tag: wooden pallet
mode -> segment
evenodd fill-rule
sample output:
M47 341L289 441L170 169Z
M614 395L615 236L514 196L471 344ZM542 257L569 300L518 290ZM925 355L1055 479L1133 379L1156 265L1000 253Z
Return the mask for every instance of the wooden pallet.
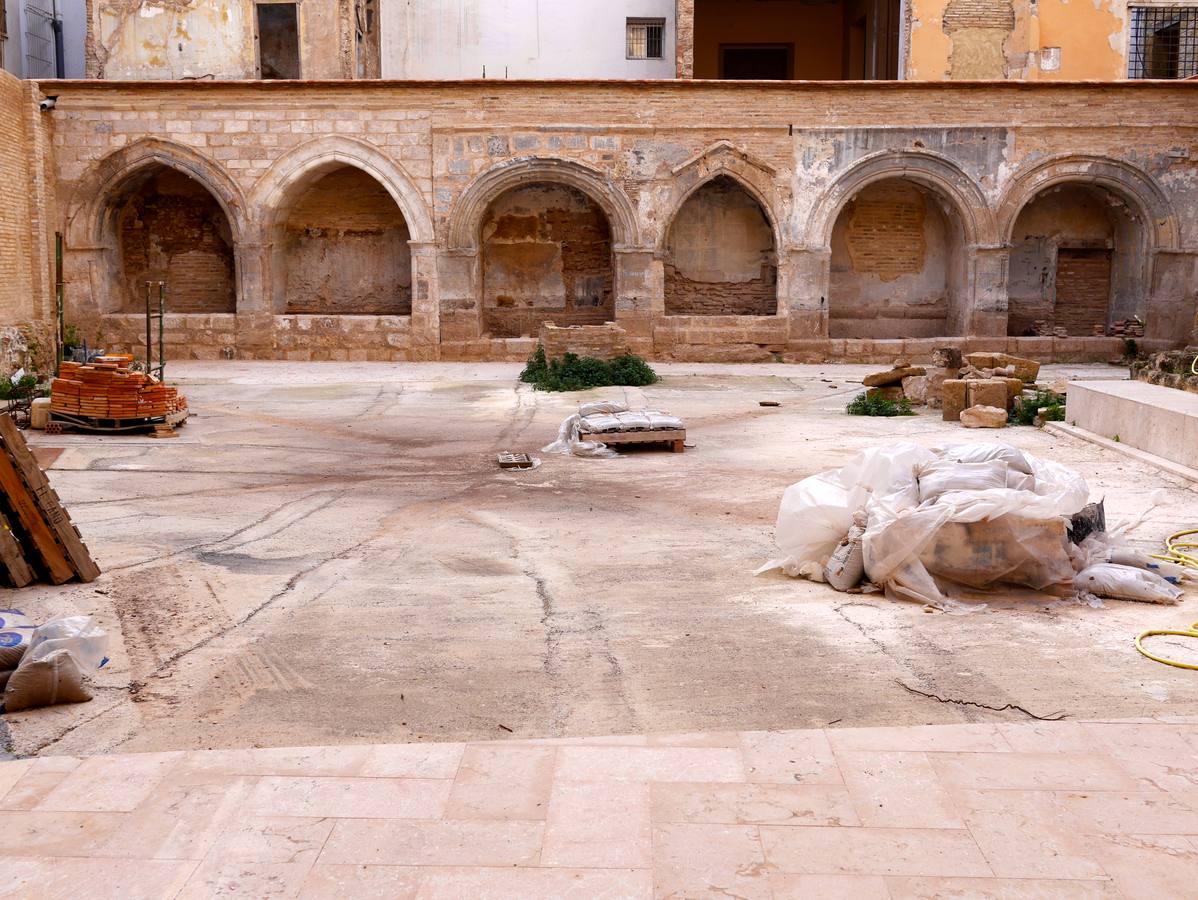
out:
M20 431L9 417L0 415L0 517L3 517L5 538L0 538L0 569L15 586L25 586L17 583L23 577L18 565L15 575L11 557L14 543L26 566L57 585L76 577L85 582L93 581L100 573L58 496L30 451Z
M623 445L669 443L673 452L678 453L684 452L686 433L684 429L676 430L655 430L620 432L583 433L579 436L585 440L598 441L608 445Z

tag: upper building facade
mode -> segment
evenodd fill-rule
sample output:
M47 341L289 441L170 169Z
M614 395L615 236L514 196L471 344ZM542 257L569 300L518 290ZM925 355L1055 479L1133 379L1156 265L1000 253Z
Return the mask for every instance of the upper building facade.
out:
M535 0L236 0L196 0L188 5L166 0L97 0L89 5L87 75L94 78L131 79L544 79L985 80L1071 80L1174 79L1198 76L1198 3L1044 0L573 0L549 4Z

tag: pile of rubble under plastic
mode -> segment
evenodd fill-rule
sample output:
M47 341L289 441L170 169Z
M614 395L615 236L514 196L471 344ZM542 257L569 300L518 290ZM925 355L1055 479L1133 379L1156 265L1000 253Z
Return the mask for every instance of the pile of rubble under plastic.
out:
M1002 443L976 442L929 448L905 442L864 451L840 469L808 477L785 490L777 520L776 541L783 554L758 570L759 574L773 569L827 583L842 591L882 590L888 596L946 609L995 592L1079 599L1097 605L1096 596L1156 603L1177 603L1188 570L1131 548L1120 530L1107 531L1102 505L1089 503L1089 487L1076 471Z

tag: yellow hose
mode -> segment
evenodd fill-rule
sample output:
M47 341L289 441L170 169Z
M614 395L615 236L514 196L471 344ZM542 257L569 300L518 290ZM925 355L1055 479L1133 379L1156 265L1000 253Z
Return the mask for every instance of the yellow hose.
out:
M1198 621L1191 626L1191 630L1186 631L1180 630L1147 630L1141 633L1135 640L1136 649L1146 657L1157 662L1176 667L1193 670L1198 670L1198 664L1183 662L1154 654L1150 652L1141 644L1146 637L1172 635L1193 638L1198 638Z
M1198 542L1179 540L1183 538L1198 534L1198 529L1189 529L1176 532L1168 537L1165 542L1166 548L1164 554L1151 556L1155 559L1171 562L1189 568L1198 569L1198 556L1185 551L1198 551ZM1160 656L1150 652L1143 646L1142 641L1146 638L1154 636L1178 636L1198 639L1198 621L1191 626L1191 630L1146 630L1135 638L1135 647L1145 657L1163 664L1185 669L1198 670L1198 663L1187 663ZM1198 357L1194 364L1198 368Z
M1198 556L1185 551L1198 551L1198 542L1191 542L1182 541L1178 539L1198 534L1198 529L1190 529L1176 532L1168 537L1165 542L1166 546L1165 553L1160 555L1153 554L1151 558L1175 563L1186 567L1198 569Z

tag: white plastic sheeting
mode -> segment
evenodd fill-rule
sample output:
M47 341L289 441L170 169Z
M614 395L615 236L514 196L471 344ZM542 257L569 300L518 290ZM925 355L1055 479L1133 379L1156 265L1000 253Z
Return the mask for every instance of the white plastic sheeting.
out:
M1003 583L1025 584L1038 589L1068 585L1074 575L1064 535L1064 519L1083 509L1090 491L1083 478L1067 467L1031 456L1003 443L976 442L933 449L906 442L865 450L840 469L815 475L789 487L782 497L775 538L782 554L757 571L780 569L795 577L811 562L823 566L852 525L855 511L865 509L867 521L863 544L866 576L892 597L943 606L948 602L937 579L984 589ZM996 563L974 578L962 578L969 567L951 559L952 545L930 555L925 553L946 526L991 522L1007 517L1004 547L1015 546L1013 558L1038 559L1033 572L1020 565ZM921 500L921 476L934 483ZM969 541L969 529L947 529L958 533L958 541ZM1062 540L1055 540L1052 533L1056 525ZM964 471L948 478L953 468Z

